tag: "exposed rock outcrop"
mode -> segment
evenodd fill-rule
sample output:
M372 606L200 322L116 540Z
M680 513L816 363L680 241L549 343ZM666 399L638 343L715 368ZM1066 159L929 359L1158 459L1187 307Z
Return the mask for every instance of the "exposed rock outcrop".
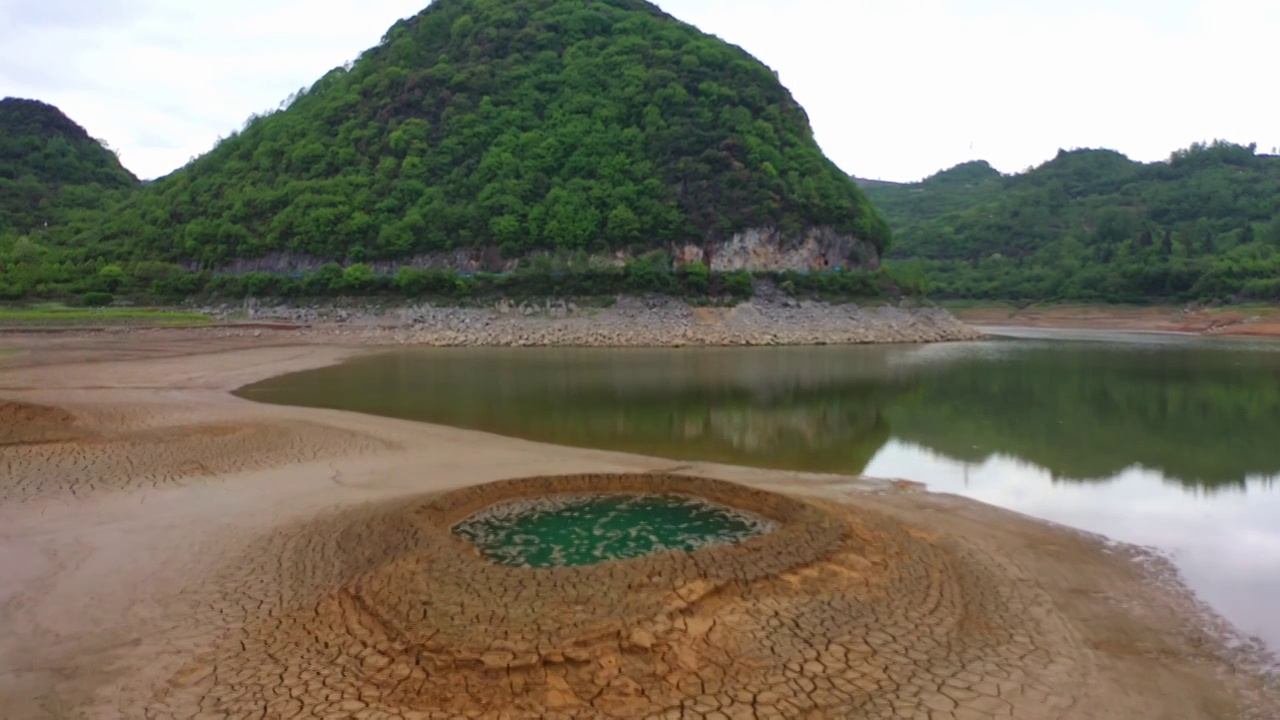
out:
M791 237L777 228L752 228L736 234L723 243L710 243L704 246L688 245L677 248L675 254L678 263L706 262L713 271L770 271L787 270L806 271L845 268L878 269L880 262L879 254L874 245L851 235L839 233L830 228L813 228L798 237Z

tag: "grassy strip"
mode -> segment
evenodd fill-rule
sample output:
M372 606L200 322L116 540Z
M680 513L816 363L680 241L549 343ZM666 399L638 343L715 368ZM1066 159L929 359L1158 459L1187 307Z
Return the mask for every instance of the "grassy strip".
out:
M183 326L201 325L209 323L210 318L204 314L153 309L123 308L89 309L45 306L30 308L0 308L0 326L19 327L95 326L108 325Z

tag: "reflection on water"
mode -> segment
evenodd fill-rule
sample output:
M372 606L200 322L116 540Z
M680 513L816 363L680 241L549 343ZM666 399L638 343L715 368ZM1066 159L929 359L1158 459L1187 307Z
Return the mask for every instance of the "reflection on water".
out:
M1027 513L1170 551L1195 588L1241 626L1280 647L1280 620L1271 619L1268 596L1280 596L1280 344L1139 334L1039 332L1030 337L938 346L648 350L410 350L361 359L345 365L278 378L244 389L241 394L255 400L351 410L440 423L561 444L620 450L687 460L705 460L786 469L910 478ZM1231 548L1255 554L1246 562L1222 557Z
M1280 595L1280 489L1271 481L1260 480L1208 492L1170 482L1162 473L1133 466L1112 477L1106 484L1055 482L1048 470L998 453L978 462L958 461L907 443L890 442L866 470L876 477L901 477L925 480L933 491L955 493L1036 517L1162 551L1173 559L1191 589L1244 632L1262 639L1273 649L1280 650L1280 620L1275 611L1275 598Z
M1280 355L1274 346L1207 347L1197 344L1146 343L1117 345L1010 344L1010 349L994 359L971 359L952 363L922 382L919 394L896 406L891 414L894 437L918 444L951 458L974 462L1000 454L1031 462L1062 480L1107 482L1134 465L1156 471L1170 482L1211 492L1227 487L1244 488L1251 479L1274 478L1280 471Z
M1155 471L1170 482L1207 492L1271 481L1280 473L1280 345L1255 343L1208 343L1134 336L1129 342L1083 343L1025 340L924 347L650 351L558 350L410 351L363 359L350 364L271 380L241 391L245 397L280 403L332 407L448 424L561 444L614 449L671 457L823 472L860 473L892 437L953 459L976 464L999 454L1032 463L1060 481L1106 482L1134 465Z

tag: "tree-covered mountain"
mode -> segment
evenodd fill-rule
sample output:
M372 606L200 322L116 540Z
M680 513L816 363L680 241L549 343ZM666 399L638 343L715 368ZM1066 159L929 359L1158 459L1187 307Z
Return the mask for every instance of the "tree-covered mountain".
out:
M133 188L139 181L122 166L116 156L57 108L35 100L4 98L0 103L0 233L27 233L66 222L69 215L78 211L100 209L119 199L118 191Z
M984 162L966 163L914 184L862 182L865 191L891 222L896 240L893 258L916 265L928 275L935 296L1002 299L1130 301L1224 299L1280 299L1280 157L1256 154L1257 149L1218 141L1174 152L1168 161L1142 164L1111 150L1060 151L1055 159L1019 175L1003 176Z
M824 227L886 247L888 228L853 182L818 149L806 115L772 71L744 51L676 20L643 0L438 0L422 12L393 26L379 44L348 66L334 69L275 113L253 119L206 155L146 188L104 224L100 233L76 239L98 250L220 267L232 260L287 250L327 260L362 261L488 247L514 258L536 250L603 251L714 244L748 228L778 228L793 234Z

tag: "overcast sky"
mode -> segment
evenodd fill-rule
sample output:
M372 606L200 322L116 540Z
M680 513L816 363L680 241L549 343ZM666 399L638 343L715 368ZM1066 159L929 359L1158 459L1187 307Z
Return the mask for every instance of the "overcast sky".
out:
M742 47L773 67L809 113L820 143L833 160L852 175L890 180L915 180L967 159L987 159L1004 172L1014 172L1050 159L1059 148L1109 147L1141 160L1158 160L1194 141L1222 138L1270 149L1280 141L1280 1L1267 0L662 0L664 10ZM426 0L0 0L0 94L51 101L119 152L126 166L145 179L165 175L211 147L216 139L376 43L392 23L423 8Z

